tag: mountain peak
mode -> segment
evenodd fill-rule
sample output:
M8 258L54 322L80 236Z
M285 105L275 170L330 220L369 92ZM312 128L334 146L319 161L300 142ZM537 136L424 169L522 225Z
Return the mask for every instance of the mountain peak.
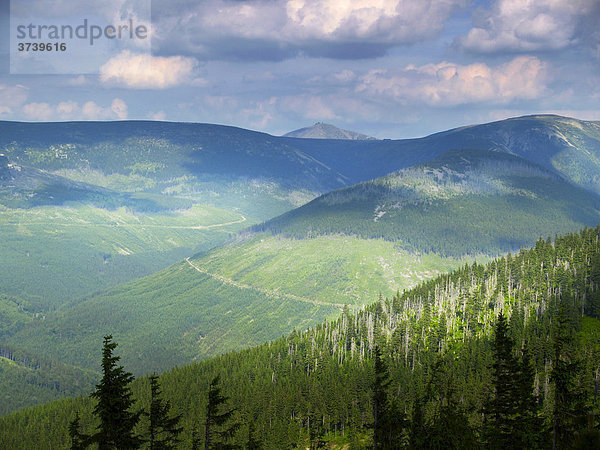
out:
M286 137L320 139L330 139L353 140L376 140L376 138L348 130L341 129L333 125L320 122L316 122L314 125L296 130L295 130L284 135Z

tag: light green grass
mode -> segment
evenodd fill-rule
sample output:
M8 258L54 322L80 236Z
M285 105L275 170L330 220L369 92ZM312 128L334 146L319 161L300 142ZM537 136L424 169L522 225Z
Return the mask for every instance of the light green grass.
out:
M474 258L446 258L433 254L420 254L410 253L391 242L380 239L363 239L352 236L332 235L303 240L275 237L268 234L260 234L213 250L208 255L193 259L194 264L209 273L225 277L238 282L262 288L329 302L353 305L370 304L379 293L385 296L410 288L423 281L452 270L468 262L472 262Z
M199 249L212 248L246 225L246 218L242 214L213 207L196 205L186 210L158 213L139 213L123 208L111 211L86 205L71 205L71 207L59 207L47 206L29 209L0 209L0 260L3 266L11 269L0 271L0 291L27 299L36 305L37 309L44 310L70 299L133 279L163 268Z
M185 260L169 268L102 293L67 304L43 318L38 318L8 340L9 344L18 345L34 353L44 352L48 357L82 367L93 368L99 364L97 350L104 334L112 334L123 347L123 362L137 374L158 371L232 350L259 344L297 329L303 329L339 315L345 303L352 308L373 302L380 293L387 296L471 261L408 253L383 240L366 240L353 237L331 236L308 240L281 239L261 234L216 249L202 256Z
M252 289L241 289L199 273L184 261L162 271L117 287L101 294L67 305L43 318L37 320L7 341L11 344L19 345L35 353L44 352L48 357L81 367L94 368L100 363L98 349L104 335L111 334L123 346L122 362L137 374L158 371L231 350L259 344L288 333L295 328L305 328L316 325L326 318L337 316L339 307L308 303L274 295L267 295Z

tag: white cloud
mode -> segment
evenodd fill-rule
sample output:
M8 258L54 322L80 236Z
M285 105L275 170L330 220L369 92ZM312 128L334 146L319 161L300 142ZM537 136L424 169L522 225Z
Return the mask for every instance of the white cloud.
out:
M525 99L535 99L541 97L546 90L546 64L534 57L523 56L496 67L491 67L483 63L461 65L449 62L419 66L409 66L400 71L372 70L360 78L356 91L380 97L390 97L403 104L423 104L442 107L473 103L481 103L504 104L514 100Z
M92 101L88 101L82 106L81 111L85 119L90 120L96 120L103 119L105 114L107 113L107 110L103 108L94 102Z
M286 3L287 23L288 33L295 38L302 37L327 40L366 39L374 39L380 42L403 43L416 41L433 36L439 32L453 7L458 3L450 0L427 1L417 0L290 0Z
M44 102L40 103L33 102L23 106L23 111L29 119L43 121L47 121L51 120L55 118L55 110L49 104Z
M295 96L288 96L281 99L281 106L283 110L293 111L308 119L315 120L332 120L340 118L335 112L331 105L324 96L312 95L299 95Z
M214 54L222 56L226 54L241 57L250 50L255 57L278 58L287 51L298 49L313 52L324 52L323 44L355 44L394 45L412 43L435 37L441 30L454 9L464 4L465 0L290 0L283 1L261 0L238 1L223 0L209 0L200 2L184 1L178 11L186 10L186 14L178 15L170 5L157 5L157 46L166 48L206 55ZM252 44L235 45L235 39L258 45L263 50L257 52ZM369 52L363 50L360 57L368 57ZM346 48L344 57L352 57ZM327 52L330 56L335 56L335 52Z
M87 80L85 76L83 75L79 75L78 77L67 80L66 84L72 86L82 86L86 84Z
M40 103L30 103L23 106L22 110L26 117L31 120L49 121L62 120L123 120L127 118L127 106L125 102L119 98L115 98L109 107L103 107L92 101L85 102L83 105L73 101L67 101L61 102L54 106L46 102Z
M382 110L371 103L370 99L357 97L356 93L345 89L320 95L316 94L303 94L284 96L277 99L277 103L278 109L275 114L279 116L287 113L291 113L298 117L313 121L326 121L347 122L353 119L357 119L369 121L379 121L382 117ZM389 114L388 104L384 108Z
M553 50L562 49L588 38L590 36L580 36L578 26L592 15L598 19L598 0L497 0L489 10L481 11L474 18L475 25L467 34L458 39L461 46L467 50L482 53L508 51L519 51L528 52L542 50Z
M110 110L121 120L123 120L127 119L128 113L128 109L126 104L122 99L116 98L112 101Z
M164 121L166 118L166 114L164 111L160 110L160 111L153 113L149 114L148 116L151 120L160 121Z
M0 108L5 112L12 111L13 108L21 106L26 100L28 96L28 89L24 86L19 84L12 86L8 86L0 84Z
M180 84L192 82L193 74L197 61L193 58L179 56L165 57L157 57L144 54L134 54L129 51L125 50L105 63L100 69L100 79L103 83L121 85L129 88L142 89L163 89L172 87Z

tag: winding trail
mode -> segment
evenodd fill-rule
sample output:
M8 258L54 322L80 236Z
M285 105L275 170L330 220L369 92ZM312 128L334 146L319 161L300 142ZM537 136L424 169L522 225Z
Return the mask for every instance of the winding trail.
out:
M185 226L187 225L166 225L154 224L132 223L101 223L79 222L38 222L16 223L8 223L2 225L11 226L31 226L36 225L59 226L66 227L70 226L91 227L124 227L153 228L176 229L180 229L203 230L223 227L238 224L245 222L248 219L240 213L241 218L233 221L209 225Z
M215 274L209 272L197 266L190 261L190 256L184 259L190 266L198 272L208 276L225 284L227 284L243 290L252 290L271 297L279 298L283 298L294 301L298 301L312 304L318 306L328 306L342 309L345 306L342 304L325 302L319 300L306 298L292 294L282 293L275 291L249 285Z

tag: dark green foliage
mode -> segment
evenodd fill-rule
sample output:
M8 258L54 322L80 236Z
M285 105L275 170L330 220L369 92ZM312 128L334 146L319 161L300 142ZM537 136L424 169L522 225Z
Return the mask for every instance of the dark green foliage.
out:
M179 424L182 414L171 416L171 406L169 401L162 398L161 391L157 375L154 374L150 376L151 400L149 411L144 413L148 420L148 430L146 434L147 438L143 440L148 443L150 449L173 449L181 441L177 438L183 429Z
M544 446L545 442L543 433L544 427L543 419L540 415L540 399L534 395L535 383L535 370L528 347L523 349L516 382L517 388L517 415L516 432L521 448L538 448Z
M508 335L508 326L504 315L500 312L495 329L493 347L494 356L493 371L493 387L492 398L487 409L488 431L487 444L491 447L502 449L507 448L518 448L519 444L515 432L517 422L519 386L516 384L519 374L518 362L514 354L514 343Z
M554 387L554 401L552 417L552 448L565 448L572 444L574 433L585 424L586 416L584 410L585 397L586 393L579 384L580 371L581 367L579 362L574 355L573 340L573 329L570 323L569 313L565 302L560 302L560 308L555 318L556 322L554 332L553 347L554 353L553 366L550 377Z
M470 265L388 299L383 299L355 313L344 313L340 318L251 349L227 354L189 366L175 368L161 375L164 397L183 414L181 440L190 446L194 429L200 431L196 444L202 446L208 390L215 373L222 374L221 396L229 398L240 417L251 419L264 448L310 447L311 443L365 448L372 445L374 352L377 345L382 350L389 373L388 400L395 404L396 411L409 413L399 444L418 447L473 448L480 446L483 426L481 411L493 392L494 328L500 311L507 317L506 335L510 338L523 380L533 380L533 399L524 395L517 412L541 408L540 416L551 426L554 408L554 381L550 381L555 355L554 343L560 301L564 302L569 318L582 318L565 323L565 334L574 339L565 345L562 358L583 361L581 372L566 386L570 392L582 392L585 402L579 416L585 418L599 407L594 397L598 361L600 320L594 317L600 298L600 283L590 281L596 276L600 262L600 227L558 238L555 242L540 239L534 248L500 258L485 265ZM19 412L0 419L0 448L59 447L68 435L68 424L78 410L84 430L93 422L93 403L85 399L72 399ZM569 422L571 442L590 442L599 423L593 418L591 427L576 420ZM133 395L144 405L150 405L148 381L141 379L131 384ZM525 448L550 448L553 432L544 429L539 445L524 444ZM237 433L229 444L243 446L248 442L248 433ZM539 426L527 425L524 436L534 443ZM516 378L515 382L526 392L531 388Z
M250 420L248 427L248 436L245 447L248 450L259 450L263 449L261 440L257 437L256 428L254 420Z
M235 409L227 409L226 405L228 398L222 395L220 385L220 376L218 375L212 379L208 392L208 399L206 409L206 415L204 425L204 446L206 450L215 449L232 448L232 445L228 443L231 439L239 427L237 423L231 423Z
M491 448L506 449L537 448L538 444L537 439L541 425L539 421L536 401L533 395L534 381L534 373L527 353L519 360L515 355L515 345L509 334L508 323L503 313L499 313L494 332L493 351L494 358L492 374L493 389L490 399L485 408L486 415L485 434L487 446Z
M374 380L372 404L373 412L373 439L374 449L395 449L402 438L402 433L404 425L404 418L402 413L395 407L395 403L389 400L388 393L390 382L389 374L387 366L383 358L380 348L376 344L374 352Z
M82 434L80 430L80 419L77 413L75 417L69 424L69 436L71 440L70 450L82 450L86 448L89 440L89 436Z
M51 401L57 398L85 394L92 390L99 377L96 372L75 367L53 360L39 357L27 351L0 342L0 416L7 414L21 408Z
M125 371L122 366L117 366L120 356L114 356L113 352L117 345L112 339L112 335L106 335L104 339L102 363L102 378L91 397L97 401L93 411L100 421L97 431L91 436L91 442L97 443L100 449L127 449L138 448L141 443L140 437L135 435L134 429L138 422L141 412L131 412L134 402L129 384L135 379L131 374Z
M476 448L479 444L475 431L469 422L469 415L460 399L455 395L454 388L453 372L454 368L452 361L446 358L439 358L430 368L430 373L424 387L424 392L415 395L408 433L408 448L451 449Z
M301 239L331 234L356 235L363 238L381 238L395 242L409 251L430 252L445 256L488 254L495 255L532 245L539 237L564 233L582 226L596 225L600 220L600 200L597 195L576 187L549 171L522 158L494 151L474 150L454 150L424 164L399 171L378 179L328 193L303 206L255 227L255 230ZM510 218L511 227L505 227L506 219Z

